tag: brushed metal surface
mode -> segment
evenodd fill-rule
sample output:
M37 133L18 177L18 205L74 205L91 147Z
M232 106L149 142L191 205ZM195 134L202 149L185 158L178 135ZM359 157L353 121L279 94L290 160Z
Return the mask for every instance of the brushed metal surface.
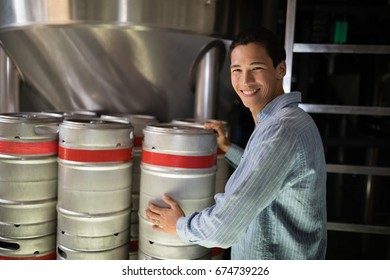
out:
M18 112L20 109L20 96L19 83L20 77L13 62L0 45L0 112Z
M171 246L157 242L151 242L147 237L141 236L139 239L139 254L144 254L155 259L202 259L202 257L208 256L208 260L210 257L210 249L208 248L202 247L198 245L185 245L179 246L175 245Z
M6 256L12 257L24 256L22 257L32 256L36 255L43 254L54 251L55 248L56 238L55 234L51 234L49 235L32 238L19 239L9 238L5 238L0 236L0 256Z
M168 207L160 198L166 193L176 200L187 215L210 206L214 203L213 197L215 192L216 161L211 166L187 168L155 165L154 162L145 162L144 156L141 161L141 172L139 218L139 249L147 255L160 259L195 259L204 256L209 249L195 245L187 245L176 235L155 232L152 228L153 224L147 220L144 211L150 201L162 207ZM189 157L216 155L217 149L215 132L194 127L171 124L156 124L147 126L144 131L143 153L147 151L153 153L187 157L186 161L194 159Z
M128 259L129 247L127 243L113 249L100 251L81 251L68 248L60 244L57 244L57 260L124 260Z
M5 223L0 221L0 227L1 237L8 238L20 239L33 238L44 236L55 233L57 228L57 221L55 217L53 220L45 222L39 223L33 223L32 224L30 220L27 224L15 224Z
M226 1L172 0L165 1L137 0L87 0L83 1L69 0L56 0L18 1L6 0L0 2L0 40L2 45L21 75L23 83L21 90L21 108L39 111L60 111L83 110L111 113L149 114L164 122L179 117L193 117L195 95L190 86L190 74L195 60L201 49L216 38L209 37L224 32L224 17L230 4ZM218 108L219 116L223 118L230 109L234 95L227 75L229 71L225 64L220 85L219 104L226 105ZM215 17L217 9L219 20ZM218 76L209 78L219 80ZM222 41L227 45L230 41Z
M200 33L201 34L220 34L226 31L227 24L222 20L230 5L230 1L204 0L166 0L162 1L148 0L37 0L20 0L16 1L10 0L2 0L0 6L2 17L0 17L0 28L13 28L23 26L46 24L69 24L92 23L105 23L119 25L140 25Z
M57 231L57 244L60 244L65 247L70 248L76 251L89 252L100 252L114 249L129 243L129 237L130 235L129 228L115 234L109 235L91 236L73 235L63 231Z

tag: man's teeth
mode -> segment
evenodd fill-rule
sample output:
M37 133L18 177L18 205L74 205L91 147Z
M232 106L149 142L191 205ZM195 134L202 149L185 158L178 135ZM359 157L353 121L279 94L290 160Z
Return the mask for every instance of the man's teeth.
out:
M258 89L253 89L255 90L247 91L241 91L246 95L250 95L255 93Z

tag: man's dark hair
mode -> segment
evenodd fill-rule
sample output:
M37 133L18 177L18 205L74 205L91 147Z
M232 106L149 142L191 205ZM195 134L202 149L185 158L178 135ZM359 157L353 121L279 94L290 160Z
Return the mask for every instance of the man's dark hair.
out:
M240 45L246 45L250 43L256 43L261 45L265 48L273 62L275 68L280 62L286 59L286 52L282 43L275 34L271 31L265 28L259 27L261 28L249 29L245 30L239 33L232 42L229 49L229 58L234 48Z

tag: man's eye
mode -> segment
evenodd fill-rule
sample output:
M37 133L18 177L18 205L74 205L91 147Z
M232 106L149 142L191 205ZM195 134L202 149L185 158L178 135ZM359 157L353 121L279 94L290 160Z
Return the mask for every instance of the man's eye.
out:
M232 69L231 72L241 72L241 69Z

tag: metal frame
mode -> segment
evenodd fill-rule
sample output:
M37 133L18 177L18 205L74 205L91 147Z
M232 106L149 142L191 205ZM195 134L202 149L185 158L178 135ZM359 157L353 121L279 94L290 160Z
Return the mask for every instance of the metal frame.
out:
M286 60L287 66L286 70L286 74L283 80L283 85L285 92L290 92L291 90L292 69L293 61L293 55L294 39L295 27L296 5L296 0L288 0L287 3L286 21L285 34L285 40Z
M330 173L346 174L363 175L384 176L390 176L390 168L384 167L361 166L353 165L331 164L327 164L327 172Z
M345 44L347 45L325 44L309 44L295 43L293 46L293 52L296 53L335 53L358 54L390 54L390 46L384 45L351 45Z
M333 53L356 54L390 54L390 46L374 45L349 45L327 44L314 44L294 43L295 24L297 0L288 0L287 5L285 35L285 43L287 67L287 72L285 77L283 86L286 92L290 92L291 88L293 59L293 53ZM309 113L329 114L360 115L383 116L390 116L390 108L378 107L354 106L329 105L313 104L299 104L301 108ZM336 164L327 164L327 172L330 173L367 175L369 179L372 176L390 176L390 168L384 167L364 166L360 166ZM348 232L376 234L390 235L390 227L386 226L363 225L357 224L328 222L328 230ZM368 185L367 190L367 200L370 200L370 189ZM366 208L365 212L369 211Z
M383 116L390 116L390 108L386 107L379 107L357 106L333 105L308 104L303 103L298 106L309 113L330 114L334 114L357 115L362 115Z
M390 227L382 226L363 225L357 224L337 223L332 222L328 222L327 225L327 229L331 231L340 231L347 232L362 233L377 234L386 235L390 235Z

